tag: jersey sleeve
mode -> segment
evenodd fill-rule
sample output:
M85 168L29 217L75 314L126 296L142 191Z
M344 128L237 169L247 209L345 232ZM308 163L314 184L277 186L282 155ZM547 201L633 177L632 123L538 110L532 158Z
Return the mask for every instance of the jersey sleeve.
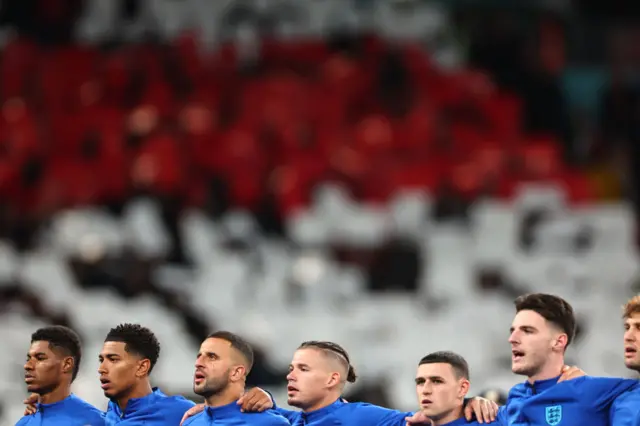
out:
M26 425L28 421L30 416L23 416L23 417L19 419L15 426L21 426Z
M291 424L289 420L280 414L279 414L277 410L269 410L259 414L259 420L251 423L261 426L290 426Z
M356 419L363 424L374 426L406 426L406 418L413 416L414 412L403 412L365 403L359 404L357 403L352 405L351 415Z
M295 422L300 416L300 412L298 411L289 410L279 407L275 407L274 410L278 414L283 417L291 424L295 423Z
M640 382L632 389L622 394L613 401L610 411L610 422L611 426L640 426Z
M587 377L579 378L566 383L572 382L576 389L581 395L583 399L599 411L610 410L613 403L619 396L637 386L638 380L616 378L594 377Z
M495 422L494 423L498 425L504 426L508 426L509 425L507 413L506 409L506 405L504 405L499 407Z
M184 415L189 409L195 405L195 403L191 401L181 397L175 397L171 404L167 404L162 411L165 418L170 424L175 424L179 425Z

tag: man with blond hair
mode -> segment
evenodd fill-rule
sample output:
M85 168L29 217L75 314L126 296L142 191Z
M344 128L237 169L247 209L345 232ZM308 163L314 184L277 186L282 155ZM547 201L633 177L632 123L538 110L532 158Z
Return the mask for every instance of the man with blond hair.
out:
M640 294L629 300L623 307L624 333L624 359L626 367L631 370L640 373ZM619 396L614 402L611 409L611 425L616 426L640 426L640 380L638 385L633 389Z

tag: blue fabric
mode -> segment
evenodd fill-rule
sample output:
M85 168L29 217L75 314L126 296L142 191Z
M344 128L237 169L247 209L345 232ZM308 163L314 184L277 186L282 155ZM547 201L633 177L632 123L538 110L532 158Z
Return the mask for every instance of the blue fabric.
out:
M48 404L37 404L38 411L34 415L25 416L16 423L16 426L105 426L105 413L83 400L72 394L63 400L56 403Z
M382 426L405 426L406 423L405 418L414 415L410 412L402 412L364 403L349 403L339 400L328 406L311 412L306 413L277 408L278 412L288 419L292 426L300 426L304 425L309 426L338 426L353 425Z
M158 389L154 388L152 393L142 398L138 398L130 399L123 413L116 402L110 401L108 407L105 424L108 426L116 425L125 426L148 426L155 425L178 426L186 411L196 404L180 396L168 396L164 394Z
M235 402L221 407L207 407L201 412L185 421L184 426L226 425L241 426L251 425L268 426L290 426L289 421L274 410L269 410L259 413L255 413L241 412L241 407Z
M468 421L463 417L448 423L441 425L442 426L458 426L469 425L476 426L474 425L479 425L481 424L475 421ZM485 425L488 424L494 424L497 422L492 422L488 423L484 423Z
M613 403L610 412L610 424L613 426L640 426L640 381L633 388L619 396Z
M501 425L508 426L526 425L531 426L581 425L596 426L609 424L610 410L615 399L635 386L638 381L625 379L593 377L586 376L558 383L559 377L532 383L527 382L516 385L510 391L506 405L499 410L498 421Z

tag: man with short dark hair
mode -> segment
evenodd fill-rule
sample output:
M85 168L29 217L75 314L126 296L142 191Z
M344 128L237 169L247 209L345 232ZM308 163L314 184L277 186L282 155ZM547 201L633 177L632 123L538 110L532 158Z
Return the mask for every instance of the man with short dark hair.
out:
M185 425L195 426L214 425L249 425L272 426L289 426L289 421L272 410L251 413L243 412L238 402L245 390L246 378L253 365L253 351L250 345L238 335L224 331L219 331L211 334L203 341L196 359L194 378L194 393L205 398L205 407L203 411L185 421Z
M470 386L468 364L462 356L452 352L443 351L432 353L422 358L419 363L415 380L417 397L421 413L430 419L433 426L479 425L479 422L466 420L464 412L465 399Z
M575 334L575 319L571 305L559 297L547 294L528 294L515 300L516 314L512 324L509 340L512 350L512 369L514 373L527 376L527 380L523 383L515 386L510 390L507 404L500 409L498 419L501 424L560 425L563 419L571 419L571 424L609 425L609 412L612 402L619 396L636 385L636 381L616 378L582 377L558 383L565 365L564 355Z
M150 385L150 375L158 359L160 352L160 344L152 331L137 324L121 324L109 331L99 356L100 365L98 370L104 395L110 399L106 416L106 425L138 426L161 425L173 426L179 425L184 413L195 404L180 396L168 396Z
M42 426L101 426L105 424L104 413L71 393L71 385L77 376L81 359L81 346L79 338L73 330L62 326L52 326L39 329L31 337L31 344L24 367L27 389L30 393L39 395L39 401L34 414L26 415L18 421L17 426L37 425Z
M424 414L403 412L365 403L348 403L341 398L345 385L356 381L356 374L346 350L336 343L324 341L308 341L302 343L295 352L289 368L287 392L289 405L300 409L302 411L293 411L280 408L275 409L288 419L292 426L304 425L313 426L333 425L404 426L410 417L412 425L430 425L431 421ZM261 400L260 405L270 408L274 406L273 401L269 401L258 388L254 388L254 395L245 398L266 399L265 403ZM187 418L202 410L201 405L189 410L185 416Z

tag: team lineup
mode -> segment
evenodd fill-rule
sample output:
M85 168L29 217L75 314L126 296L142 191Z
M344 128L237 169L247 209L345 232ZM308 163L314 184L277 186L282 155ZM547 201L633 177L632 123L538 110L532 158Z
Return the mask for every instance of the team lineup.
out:
M71 388L79 369L82 356L80 340L75 332L63 326L44 327L33 333L24 368L27 390L30 394L24 416L16 425L44 426L161 425L289 425L446 426L486 424L511 425L591 425L640 426L640 380L589 376L579 369L565 365L565 351L572 342L576 325L573 309L567 301L549 294L529 294L515 299L515 314L510 331L512 372L527 379L510 390L506 404L501 407L483 398L467 398L471 375L466 361L461 355L445 351L428 354L418 361L415 384L418 405L416 412L402 412L364 403L354 403L343 400L342 394L346 384L355 382L356 376L347 351L336 343L321 341L304 341L294 352L287 377L287 404L299 410L293 411L278 407L269 393L259 388L245 389L246 378L254 364L252 347L238 335L223 331L212 333L202 342L196 357L193 384L194 393L204 398L204 404L197 405L182 397L168 396L152 386L150 376L160 354L160 344L151 330L136 324L121 324L109 331L100 352L98 373L102 389L109 401L107 411L103 412L73 394ZM640 374L640 295L625 303L622 318L625 330L623 344L625 367Z

